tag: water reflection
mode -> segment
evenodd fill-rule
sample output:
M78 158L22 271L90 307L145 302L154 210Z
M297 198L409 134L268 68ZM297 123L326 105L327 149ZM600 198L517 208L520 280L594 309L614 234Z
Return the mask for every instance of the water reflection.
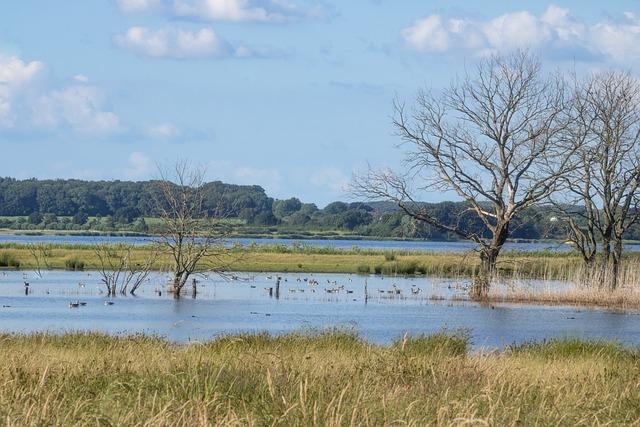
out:
M166 286L167 276L155 273L140 289L137 297L117 297L112 300L106 297L98 274L94 272L46 272L42 278L16 271L0 272L0 330L13 332L91 330L115 334L143 333L157 335L179 342L210 339L221 334L268 331L275 334L308 329L338 327L354 329L365 338L378 343L388 343L406 334L434 333L444 328L469 330L475 347L498 347L517 342L565 336L614 339L631 344L640 344L637 313L621 314L605 310L505 304L483 306L475 303L450 300L463 294L466 283L448 279L398 278L332 274L282 274L280 299L270 298L267 288L274 286L276 278L274 274L241 274L238 280L226 281L214 276L200 280L197 299L185 298L174 300L164 291L160 297L157 292ZM69 301L85 301L87 305L69 309ZM24 280L29 280L30 295L24 296ZM364 290L365 279L369 294L366 304ZM446 300L435 300L433 295L443 295ZM114 305L105 305L104 301L113 301Z

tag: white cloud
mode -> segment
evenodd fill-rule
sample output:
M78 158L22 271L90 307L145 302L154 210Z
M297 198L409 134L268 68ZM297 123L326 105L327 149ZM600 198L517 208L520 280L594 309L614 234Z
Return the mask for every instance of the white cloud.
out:
M131 153L128 158L128 167L124 171L125 176L132 179L141 178L146 178L153 171L155 167L153 162L148 156L141 152L136 151Z
M214 31L207 28L203 28L197 31L184 30L171 27L155 30L144 27L132 27L123 34L116 36L115 43L122 48L127 49L139 55L161 58L173 58L177 59L223 57L235 54L242 46L234 47L216 35ZM245 57L248 51L241 51Z
M259 6L254 2L247 0L175 0L174 5L174 11L177 16L195 18L208 21L225 21L240 22L244 21L265 22L282 22L296 19L302 12L294 3L287 1L279 0L263 1Z
M74 77L75 84L52 89L44 80L44 64L39 61L26 62L16 56L8 57L0 55L0 129L18 132L58 131L66 128L72 131L95 136L103 136L121 130L118 116L103 109L103 96L98 88L87 85L88 77L79 74Z
M113 113L102 110L103 96L97 88L84 85L68 86L59 90L54 90L39 97L32 107L33 117L33 122L37 125L50 129L54 129L63 126L68 126L74 131L95 136L102 136L116 132L122 129L117 115Z
M122 11L129 13L136 13L149 12L161 9L163 5L162 0L117 0L117 4Z
M20 94L42 71L44 67L42 63L38 61L34 61L27 63L20 59L14 56L10 57L5 57L0 54L0 125L7 127L12 126L17 118L12 115L12 105L14 101Z
M576 57L605 57L620 62L637 61L640 56L640 20L634 13L627 13L619 20L606 19L594 24L589 24L573 17L569 10L552 4L542 15L535 15L527 11L520 11L502 14L487 20L476 20L463 17L445 19L436 13L419 20L402 31L402 36L409 47L422 53L438 53L463 50L480 56L495 52L501 52L521 48L539 48L551 52L562 52L569 59Z
M145 132L146 135L154 139L163 140L169 140L174 139L180 136L181 132L178 127L171 123L163 123L148 127Z

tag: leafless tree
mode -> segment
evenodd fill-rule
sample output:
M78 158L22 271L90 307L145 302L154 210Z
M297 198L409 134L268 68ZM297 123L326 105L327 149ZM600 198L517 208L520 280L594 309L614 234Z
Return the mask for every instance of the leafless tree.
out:
M115 245L106 243L98 243L93 246L93 249L99 262L100 266L98 271L109 296L114 296L118 293L124 295L128 293L134 295L137 290L150 275L158 256L159 250L155 244L144 250L144 257L141 259L134 259L135 246L130 244L119 244Z
M35 266L35 272L38 277L42 278L43 274L42 269L48 270L50 267L49 260L51 256L51 249L50 245L43 243L32 243L27 245L29 251L34 260Z
M610 71L592 75L576 83L572 112L575 117L571 130L573 141L584 141L576 153L581 165L563 179L566 192L556 205L562 210L569 228L569 238L576 246L589 266L595 264L596 254L600 248L603 271L610 268L610 288L615 289L617 283L623 248L622 243L625 232L639 220L640 180L640 81L627 73ZM566 207L577 204L580 209Z
M225 247L224 240L227 234L220 226L214 227L204 206L205 168L195 167L185 160L178 160L171 169L160 169L160 178L158 182L157 208L164 227L159 241L172 258L172 292L175 298L179 298L182 290L191 276L195 273L214 270L222 275L234 260L233 251Z
M473 74L468 73L440 95L425 90L418 93L415 107L409 110L400 102L395 102L394 125L406 151L406 170L401 173L385 170L371 170L354 178L353 187L355 193L373 199L393 200L408 215L478 244L481 267L471 289L471 297L478 299L485 298L495 271L497 258L509 234L509 227L515 215L527 208L543 201L555 190L559 179L571 166L573 147L564 140L568 119L564 111L566 98L564 82L560 78L543 74L539 61L527 52L522 51L505 56L494 56L480 60ZM425 205L418 202L416 194L435 191L455 192L468 206L468 210L485 224L486 234L462 226L454 217L449 221L439 220Z

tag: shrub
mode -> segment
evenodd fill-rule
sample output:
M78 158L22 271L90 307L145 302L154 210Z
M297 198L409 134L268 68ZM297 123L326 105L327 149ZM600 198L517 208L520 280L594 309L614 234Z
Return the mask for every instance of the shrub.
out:
M357 273L360 274L369 274L370 272L370 266L367 264L361 264L357 266Z
M0 254L0 267L12 267L19 268L20 266L20 261L12 254L4 252L5 253Z
M384 254L385 260L388 261L395 261L396 259L396 253L393 251L385 251Z
M79 270L83 270L85 265L84 261L78 258L70 258L65 260L65 267L67 270L71 270L75 271Z

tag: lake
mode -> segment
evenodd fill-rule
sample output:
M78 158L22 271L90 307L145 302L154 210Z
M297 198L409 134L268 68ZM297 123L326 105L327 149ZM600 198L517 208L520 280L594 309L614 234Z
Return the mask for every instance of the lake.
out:
M238 280L226 280L216 276L200 279L198 298L185 297L177 301L165 292L167 277L158 273L148 279L136 296L108 298L104 294L98 272L46 271L41 279L28 271L2 271L0 275L0 330L4 332L69 331L100 331L111 334L153 334L177 342L203 341L225 334L267 332L278 334L295 331L310 331L331 328L347 328L373 342L387 344L407 333L412 335L433 333L443 329L468 331L474 348L500 348L510 344L556 337L576 337L594 339L614 339L627 344L640 345L639 313L621 313L598 309L501 304L484 306L473 302L439 301L432 300L432 295L441 295L447 298L464 294L464 288L468 283L444 279L422 278L398 278L336 274L282 274L280 299L270 297L268 290L275 282L275 274L240 273ZM86 306L70 308L69 303L76 301L86 302ZM25 296L24 280L29 282L30 295ZM365 281L369 297L365 303L364 293ZM105 305L105 301L113 301L113 305Z
M366 249L399 250L431 251L438 252L467 252L473 250L477 245L466 241L401 241L379 240L339 240L317 239L279 239L232 238L227 240L229 246L238 243L246 246L255 243L259 245L267 245L280 244L291 246L295 244L322 247L333 247L343 249L350 249L355 246ZM0 243L33 243L38 242L64 244L128 243L133 244L147 244L153 241L155 237L111 236L84 236L62 235L17 235L5 234L0 236ZM570 245L551 242L509 242L504 245L504 250L531 251L549 250L554 251L568 251L572 249ZM634 251L640 251L640 244L625 245L625 250Z

